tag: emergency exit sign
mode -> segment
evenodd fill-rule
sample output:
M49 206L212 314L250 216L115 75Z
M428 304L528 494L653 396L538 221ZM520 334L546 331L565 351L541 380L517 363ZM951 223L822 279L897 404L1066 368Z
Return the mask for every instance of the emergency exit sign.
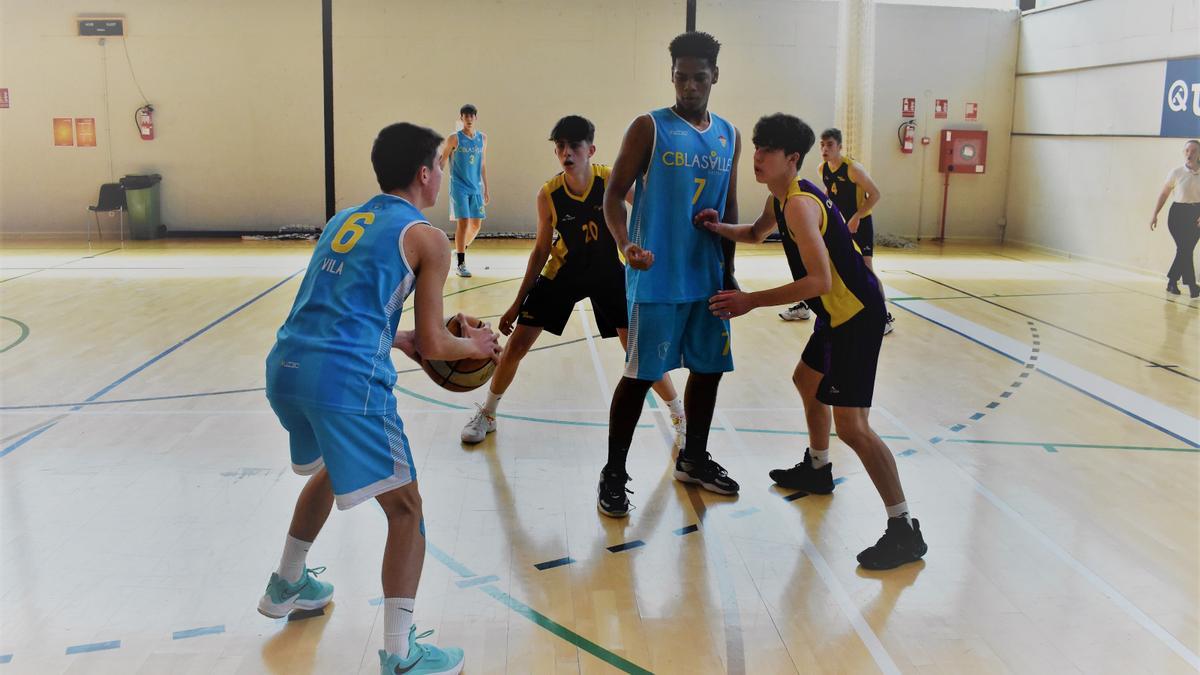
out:
M124 37L124 18L76 18L78 35L84 37Z

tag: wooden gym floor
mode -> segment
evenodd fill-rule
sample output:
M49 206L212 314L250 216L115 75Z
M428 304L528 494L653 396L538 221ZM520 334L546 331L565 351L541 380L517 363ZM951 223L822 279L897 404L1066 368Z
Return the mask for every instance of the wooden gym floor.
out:
M631 455L635 511L622 521L595 512L595 483L605 457L607 407L623 360L616 340L597 340L586 304L561 338L545 333L502 402L499 431L478 447L461 447L457 435L483 393L455 395L436 388L403 357L397 394L417 463L430 546L417 604L417 626L435 629L434 641L467 649L467 673L870 673L1175 673L1200 668L1200 302L1164 295L1162 279L1008 247L925 244L918 251L881 250L878 260L898 329L884 343L872 422L895 451L905 488L931 548L924 562L881 574L857 570L854 555L883 532L883 506L850 450L834 442L835 495L797 497L772 487L766 471L798 462L805 445L803 414L789 378L812 323L785 323L765 309L734 322L735 371L723 380L710 449L744 487L736 500L686 488L670 479L670 437L661 407L646 407ZM263 397L263 359L294 296L310 243L170 240L124 246L5 242L0 267L0 673L375 673L381 639L379 568L385 521L373 502L333 516L308 558L336 587L335 601L319 616L271 622L254 609L278 556L301 479L290 471L285 437ZM446 310L495 317L510 304L530 243L483 240L470 251L474 279L449 278ZM738 278L750 289L784 281L787 269L777 246L741 247Z

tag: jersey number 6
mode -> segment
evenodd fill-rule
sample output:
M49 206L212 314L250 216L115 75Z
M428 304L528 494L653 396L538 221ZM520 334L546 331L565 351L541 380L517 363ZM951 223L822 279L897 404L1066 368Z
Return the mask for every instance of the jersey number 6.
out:
M337 253L348 253L357 243L365 231L364 226L373 223L374 213L369 212L355 213L344 223L335 236L331 244L332 250Z

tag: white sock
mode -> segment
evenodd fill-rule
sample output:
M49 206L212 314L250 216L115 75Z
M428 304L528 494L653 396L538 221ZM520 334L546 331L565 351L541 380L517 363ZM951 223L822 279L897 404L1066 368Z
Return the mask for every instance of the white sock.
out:
M388 598L384 597L384 648L387 652L407 658L409 650L408 634L413 623L413 611L415 607L415 598Z
M304 575L306 564L306 556L313 542L308 542L297 539L289 535L286 540L285 545L277 573L282 578L290 583L295 583Z
M677 397L677 398L665 402L671 414L677 417L685 417L685 410L682 398Z
M812 465L814 469L818 469L830 463L828 449L822 450L817 450L810 448L810 456L812 460Z
M901 503L886 507L888 517L891 518L904 517L911 526L911 518L906 501L899 502Z
M498 407L498 405L502 396L493 392L488 388L487 397L483 407L484 412L490 416L494 416Z

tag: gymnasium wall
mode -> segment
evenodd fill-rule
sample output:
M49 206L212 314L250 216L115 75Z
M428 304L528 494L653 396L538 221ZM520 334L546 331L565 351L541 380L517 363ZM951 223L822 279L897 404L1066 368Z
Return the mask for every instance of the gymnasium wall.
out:
M194 3L112 0L102 9L127 17L129 54L142 89L156 106L157 140L140 141L131 117L141 102L119 39L103 45L74 35L73 17L97 9L79 0L41 6L20 0L0 0L0 86L12 89L13 108L0 113L0 233L81 234L99 183L127 173L162 172L165 223L175 230L274 229L281 225L323 223L324 195L320 4L266 0ZM492 196L487 230L529 232L534 228L533 193L558 168L545 136L559 115L584 113L597 124L597 160L611 162L627 124L637 113L673 102L666 45L684 26L685 0L610 0L603 3L566 3L543 0L405 2L333 0L337 207L361 202L376 190L368 159L373 133L389 122L406 119L452 133L462 102L480 106L480 127L490 135L488 166ZM943 125L961 127L964 101L980 102L980 126L992 131L988 174L951 185L949 237L995 240L1003 208L1017 36L1016 11L878 4L873 155L868 166L886 196L876 213L879 231L929 236L936 227L942 192L934 150L902 156L895 138L901 96L918 97L918 134L934 135ZM832 123L837 3L817 0L699 0L697 28L711 31L725 44L711 107L741 128L746 146L739 179L743 219L759 213L766 192L752 180L750 130L759 115L780 110L802 115L817 131ZM50 136L52 116L96 117L98 148L54 148ZM950 119L932 119L933 98L951 99ZM445 193L430 215L437 224L448 225ZM803 173L815 181L819 156L813 151ZM109 80L106 106L104 58Z
M157 0L58 0L53 3L0 0L0 87L11 88L12 108L0 111L0 231L82 235L91 217L84 209L95 202L99 184L129 173L162 173L163 220L173 228L222 230L321 221L323 214L320 3L283 0L164 2ZM155 107L156 140L140 141L132 116L143 101L135 86L121 41L76 37L74 17L98 10L127 17L129 58L142 89ZM53 147L51 132L53 117L95 117L98 147ZM109 84L107 102L104 83L106 70Z
M1092 0L1024 15L1022 19L1012 141L1013 163L1008 192L1008 239L1074 256L1108 262L1124 267L1164 273L1175 251L1166 227L1166 207L1160 215L1160 228L1152 234L1148 228L1151 211L1169 170L1182 163L1183 139L1158 138L1166 60L1200 54L1200 3L1195 0L1141 0L1136 3L1113 0Z

